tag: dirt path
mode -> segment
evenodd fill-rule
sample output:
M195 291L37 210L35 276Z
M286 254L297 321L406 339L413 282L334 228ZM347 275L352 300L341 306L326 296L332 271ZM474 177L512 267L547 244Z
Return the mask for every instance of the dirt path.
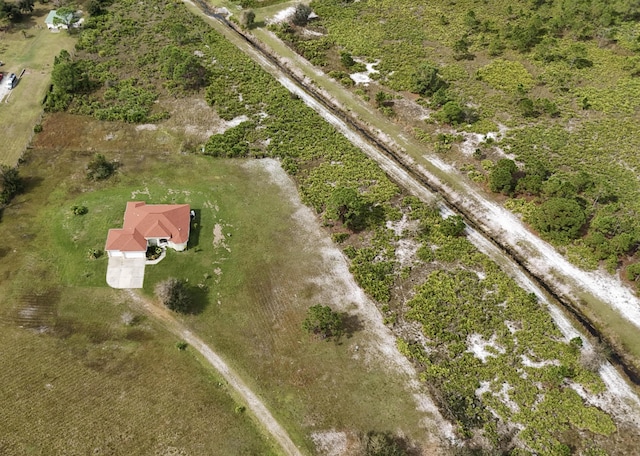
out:
M190 331L167 310L157 305L133 290L126 290L126 292L136 305L148 315L163 324L169 331L185 341L205 357L210 364L220 373L232 388L242 397L253 414L262 425L277 442L286 455L293 456L299 456L303 455L293 442L286 431L275 419L260 399L225 362L225 361L197 336Z

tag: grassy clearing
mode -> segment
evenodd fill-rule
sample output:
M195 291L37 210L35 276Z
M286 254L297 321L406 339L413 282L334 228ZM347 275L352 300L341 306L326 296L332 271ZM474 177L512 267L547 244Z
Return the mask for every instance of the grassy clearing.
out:
M27 146L33 133L33 128L43 112L41 103L49 86L50 76L54 58L62 49L73 50L74 39L66 33L51 33L44 25L44 19L49 10L48 6L36 3L33 16L9 32L4 32L0 44L0 58L5 64L0 70L8 74L12 72L18 75L25 69L25 74L18 85L0 105L0 122L3 132L3 146L0 152L0 164L15 165Z
M5 210L0 230L9 247L0 250L0 319L1 365L11 366L0 373L3 388L0 397L0 416L4 424L0 442L3 454L45 454L66 452L72 454L147 454L173 452L216 454L280 454L264 440L248 415L236 413L236 402L229 394L223 381L188 350L182 353L175 346L177 341L154 323L132 312L121 294L99 283L91 264L82 265L86 258L84 250L74 256L61 257L68 245L58 238L67 205L77 199L77 193L61 191L58 186L71 168L82 170L84 160L72 154L57 155L54 151L41 151L21 169L29 178L29 191ZM103 243L105 234L89 234ZM53 204L57 210L48 210L47 204Z
M118 316L127 308L105 285L106 258L91 261L86 254L89 248L102 248L108 228L121 226L125 201L140 198L152 203L187 202L196 210L198 226L188 251L179 254L171 251L162 263L146 268L145 292L151 296L154 283L170 275L188 279L190 284L203 286L197 294L200 314L184 317L203 339L212 344L264 400L300 446L312 453L311 432L344 431L350 440L369 430L398 431L424 445L424 431L419 424L424 413L417 410L413 397L405 389L405 377L385 367L372 344L376 342L360 330L337 344L313 340L301 328L307 307L318 302L331 303L335 283L321 277L328 267L317 249L310 246L323 242L295 221L297 208L290 205L289 196L263 171L245 162L212 160L206 157L146 153L142 162L133 154L120 155L123 164L114 181L94 185L84 180L84 168L92 154L60 154L38 149L24 170L33 186L6 211L2 231L20 230L29 243L15 241L18 252L5 252L2 264L11 284L3 285L8 307L32 287L48 292L54 282L63 291L69 310L68 318L70 328L95 328L93 321L105 320L104 327L94 331L118 332ZM98 336L73 336L75 350L95 357L97 349L84 347ZM70 174L54 184L51 177L39 179L51 166ZM19 253L25 253L23 273L9 271ZM86 205L90 211L84 216L74 216L70 208L75 204ZM100 303L117 298L117 312L112 305L104 309L114 315L107 319ZM214 230L219 226L225 238L214 246ZM86 293L97 304L83 308ZM156 331L148 336L149 344L156 343ZM207 442L224 437L212 434ZM101 344L116 345L111 338ZM20 306L8 312L20 312ZM195 381L203 375L194 373ZM33 245L39 250L29 253ZM238 454L231 450L224 454Z
M115 220L122 209L115 197L130 198L132 191L145 192L150 200L167 201L180 197L202 209L197 245L185 255L171 255L157 267L149 268L145 292L150 293L155 282L171 275L180 275L199 289L200 313L184 319L231 360L232 364L262 395L299 444L311 450L310 432L337 429L351 436L367 430L398 429L399 419L406 420L404 434L418 435L415 406L404 389L403 379L392 377L370 347L374 341L358 330L341 345L319 344L303 335L300 327L306 308L312 304L331 302L350 310L349 294L335 292L337 276L309 246L321 245L322 237L295 223L296 216L279 187L269 184L243 168L222 173L214 170L227 166L221 161L206 167L203 157L123 154L123 172L112 191L108 185L95 188L104 200L83 194L78 181L83 172L71 177L72 185L51 196L52 206L62 209L73 204L94 205L95 222L57 217L57 249L69 250L65 240L74 236L79 247L70 257L81 255L93 240L85 234ZM600 382L579 366L577 349L572 352L534 300L518 291L503 273L484 279L495 272L489 262L480 269L477 254L469 242L450 233L458 228L441 220L438 214L428 208L415 218L414 238L399 239L384 227L387 220L397 221L403 216L396 197L400 191L357 150L216 34L207 32L205 56L213 58L211 85L206 89L206 98L226 121L244 115L251 120L208 141L204 152L219 156L270 155L281 157L285 168L297 178L304 200L320 213L337 185L356 185L363 199L372 206L371 231L350 237L345 252L354 260L350 266L366 290L382 290L380 297L391 302L381 307L390 323L400 320L407 297L418 293L414 281L422 282L434 268L478 270L472 296L478 297L508 290L519 325L541 329L518 336L544 366L528 373L542 377L541 386L516 371L524 360L505 355L486 369L476 361L476 373L493 374L511 368L509 381L524 392L518 403L529 408L541 393L547 404L553 402L556 387L562 387L563 413L554 415L547 407L540 415L523 414L517 418L528 431L521 436L533 448L565 447L565 442L579 442L575 435L609 434L613 428L606 416L588 406L566 386L573 380L596 392ZM440 389L440 403L453 420L460 420L460 435L497 431L488 407L500 408L500 384L495 384L479 406L476 394L480 377L465 369L475 333L490 341L490 329L505 337L504 345L515 344L505 324L487 326L482 312L467 313L455 329L457 339L446 347L440 359L429 359L422 365L453 390ZM434 340L449 328L426 327L437 318L419 310L415 315L428 339ZM418 260L401 269L395 250L420 242ZM72 283L93 279L64 259L65 278ZM500 317L502 303L487 299L487 307ZM420 364L425 356L420 350L409 353ZM469 292L454 282L452 294ZM510 420L509 410L499 410L500 420ZM213 245L217 232L223 235L224 244ZM110 50L110 43L93 43L104 51ZM516 313L525 305L539 312ZM213 182L205 171L225 177ZM423 342L415 333L406 343ZM276 200L265 200L264 195L275 194ZM562 435L566 430L576 433L568 438ZM334 221L332 229L341 230L340 223ZM110 37L127 31L118 29ZM188 194L176 187L190 188Z

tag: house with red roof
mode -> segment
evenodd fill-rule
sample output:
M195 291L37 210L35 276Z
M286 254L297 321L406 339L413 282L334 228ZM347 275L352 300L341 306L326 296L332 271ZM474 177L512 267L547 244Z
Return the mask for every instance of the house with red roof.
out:
M105 250L110 258L118 257L125 258L145 258L148 246L170 247L178 251L186 250L190 229L191 213L189 204L167 205L169 204L148 205L144 202L128 202L125 211L123 229L109 229Z

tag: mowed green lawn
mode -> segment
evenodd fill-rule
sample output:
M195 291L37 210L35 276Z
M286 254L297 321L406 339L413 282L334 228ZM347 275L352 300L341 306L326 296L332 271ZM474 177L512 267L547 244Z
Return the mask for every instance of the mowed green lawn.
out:
M188 279L196 294L198 313L182 318L230 363L266 404L300 447L313 453L312 433L339 432L351 440L368 431L389 431L405 435L427 448L438 430L422 428L426 413L418 410L411 392L406 390L407 379L376 354L375 339L351 319L353 334L337 343L317 340L302 332L301 323L309 306L318 303L334 305L336 279L320 253L323 235L316 224L306 228L288 194L258 162L217 160L199 156L158 153L120 155L123 165L114 179L96 184L86 181L84 169L92 154L33 149L22 170L29 187L5 212L0 228L6 247L0 248L1 339L5 348L0 356L6 387L0 402L4 420L15 422L8 437L15 442L41 410L40 427L25 440L38 449L49 436L59 446L70 440L85 450L107 438L114 423L127 423L130 454L145 454L172 435L178 448L210 448L219 441L221 450L194 452L200 454L267 454L271 451L248 420L234 413L235 405L219 386L216 374L173 345L177 342L146 319L128 326L122 322L128 311L127 294L109 289L105 284L106 258L89 260L88 249L103 248L108 228L120 228L126 201L139 199L152 203L189 203L198 213L188 252L170 252L160 264L146 267L144 293L152 297L154 284L169 276ZM237 425L242 444L229 442L224 430ZM83 216L72 215L72 205L87 205L89 212ZM29 398L28 406L15 408L18 398ZM59 391L60 396L55 402L47 398ZM349 295L340 304L349 308ZM141 406L149 400L151 413ZM138 402L128 400L134 390ZM209 435L205 431L208 425L216 429ZM82 431L97 426L93 434Z
M18 24L11 31L3 33L0 43L0 60L5 64L0 69L6 75L13 73L19 76L21 72L25 72L19 83L0 104L0 128L1 132L0 164L14 166L26 148L33 133L34 126L38 121L43 110L42 101L48 89L54 58L63 49L74 52L74 40L67 32L51 33L44 24L44 20L50 8L37 2L33 15L22 24Z

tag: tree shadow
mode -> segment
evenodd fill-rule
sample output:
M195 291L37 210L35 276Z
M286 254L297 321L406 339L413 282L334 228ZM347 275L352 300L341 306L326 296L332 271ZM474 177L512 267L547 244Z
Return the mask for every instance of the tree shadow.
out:
M191 221L190 231L188 243L188 248L193 248L199 245L200 234L201 230L201 209L192 209L193 213L195 214Z
M352 338L353 334L364 329L364 325L358 316L359 315L351 314L344 312L341 315L343 326L343 333L346 338Z
M201 314L206 308L209 304L208 287L205 285L197 285L195 286L189 286L189 294L191 298L191 302L186 310L185 314L196 315Z
M24 194L28 193L33 190L40 186L44 180L44 178L37 176L30 176L22 177L21 175L21 180L22 188L20 193Z

